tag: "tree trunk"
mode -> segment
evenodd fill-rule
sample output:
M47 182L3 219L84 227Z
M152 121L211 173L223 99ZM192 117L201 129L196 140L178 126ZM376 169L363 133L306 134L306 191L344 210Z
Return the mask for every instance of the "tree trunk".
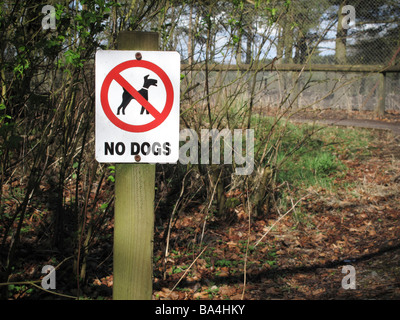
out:
M278 64L282 63L282 61L284 45L283 29L282 27L278 27L279 29L279 34L277 46L277 57L276 64Z
M336 63L341 64L345 64L347 63L346 54L346 47L347 29L343 28L342 21L343 23L343 17L342 10L344 6L346 1L344 1L340 4L338 14L338 22L336 40L336 48L335 55Z
M293 63L292 50L293 52L293 30L291 30L291 27L289 23L286 23L285 27L284 28L283 39L284 37L284 47L285 51L284 62L287 63Z
M193 13L193 3L191 3L190 6L189 26L188 35L188 64L191 65L193 64L193 45L192 41L193 35L193 23L192 19Z
M268 166L261 169L261 172L259 172L259 181L258 186L255 191L252 203L253 203L255 211L257 216L261 216L265 213L263 209L264 204L267 203L267 213L269 209L269 197L268 193L272 190L271 186L273 175L273 170Z

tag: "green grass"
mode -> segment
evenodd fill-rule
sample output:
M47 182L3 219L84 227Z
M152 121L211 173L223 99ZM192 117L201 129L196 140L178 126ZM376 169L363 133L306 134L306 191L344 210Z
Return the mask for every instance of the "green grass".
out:
M334 185L334 180L345 175L348 167L339 159L346 159L367 156L371 153L367 148L373 138L372 134L369 130L340 127L322 127L309 124L293 124L282 121L274 128L274 132L268 144L278 146L270 149L276 151L263 161L274 165L276 169L276 179L278 184L286 182L298 188L307 188L311 186L331 189ZM265 138L271 129L273 121L273 118L261 118L254 117L253 122L256 129L255 134L256 142L255 151L265 149ZM304 141L305 136L309 138ZM262 154L262 150L258 154Z
M293 185L306 188L310 186L317 186L325 188L331 188L334 180L346 171L345 165L333 154L320 149L321 150L314 150L310 152L293 156L293 159L284 162L277 174L277 182L280 183L286 181ZM278 157L282 156L281 153Z

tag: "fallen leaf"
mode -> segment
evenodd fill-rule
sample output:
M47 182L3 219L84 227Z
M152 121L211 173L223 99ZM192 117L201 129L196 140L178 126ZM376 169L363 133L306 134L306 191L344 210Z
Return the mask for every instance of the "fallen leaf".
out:
M194 294L193 297L195 299L200 299L204 300L205 299L209 299L209 293L207 292L198 292Z
M229 241L231 242L227 242L228 247L231 248L238 246L236 245L238 244L233 241Z

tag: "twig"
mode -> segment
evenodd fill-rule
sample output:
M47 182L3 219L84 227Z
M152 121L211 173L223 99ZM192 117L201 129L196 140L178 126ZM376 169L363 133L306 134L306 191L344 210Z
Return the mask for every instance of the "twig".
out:
M251 208L249 198L250 198L248 192L248 185L246 189L247 196L248 210L248 236L246 250L244 262L244 274L243 289L241 299L242 301L244 298L245 291L247 279L247 263L249 244L250 240L251 224Z
M36 284L42 281L40 278L39 280L25 281L16 282L12 282L0 283L0 286L9 285L31 285L39 289L49 293L52 294L64 297L73 299L77 299L77 297L63 294L59 293L49 290L45 289L42 287ZM72 256L66 258L55 267L54 270L56 270L66 261L74 257Z
M30 283L35 287L37 287L37 288L49 293L59 296L65 297L67 298L76 299L74 300L78 299L78 297L67 295L55 292L45 289L38 285L34 283Z
M40 280L36 280L32 281L26 281L14 282L0 283L0 286L7 285L31 285L35 287L48 293L64 297L73 299L77 299L77 297L63 294L59 293L49 290L45 289L42 287L36 284L37 283L42 281Z
M215 183L214 189L212 193L211 198L208 205L205 218L203 224L202 231L200 239L200 248L201 248L203 241L204 234L205 232L205 228L209 211L213 201L217 187L219 183L222 174L222 170L221 170L218 177L217 181ZM210 179L211 181L211 178Z
M254 248L262 241L267 234L271 231L273 227L289 213L294 209L299 202L306 198L309 194L307 194L307 195L301 198L294 204L293 204L292 208L287 211L286 213L279 217L279 219L273 223L263 236L255 243Z
M168 298L170 295L181 281L186 275L194 264L203 253L208 247L208 245L206 245L199 255L198 255L187 269L186 269L184 273L177 282L171 290L169 294L168 294L166 298Z
M171 214L170 221L169 221L167 234L166 241L166 246L164 256L164 281L165 279L165 272L167 260L169 252L169 244L170 236L172 225L173 219L183 195L185 187L185 180L187 176L191 171L191 168L185 175L182 182L182 186L180 194L178 200L177 200L175 205Z

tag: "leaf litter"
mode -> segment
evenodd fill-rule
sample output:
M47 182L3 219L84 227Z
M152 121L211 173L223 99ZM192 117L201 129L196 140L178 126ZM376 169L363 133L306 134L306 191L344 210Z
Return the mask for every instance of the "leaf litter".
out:
M390 138L390 132L385 135L380 133L379 138L369 146L370 154L341 160L348 168L347 172L335 181L335 191L311 187L309 195L301 201L301 207L304 212L301 222L289 215L282 217L276 213L260 218L252 217L250 235L248 231L248 215L242 207L234 223L209 223L207 231L209 238L206 243L197 243L192 230L201 230L200 219L196 219L196 213L192 212L181 218L184 223L177 223L173 233L176 240L174 249L180 253L169 257L166 278L162 277L163 265L157 262L153 299L253 299L257 300L280 299L400 299L400 230L399 226L400 210L400 181L395 180L400 174L400 145ZM350 264L356 268L356 290L342 289L343 266ZM180 266L189 266L205 245L209 246L186 273L186 277L176 286L185 268L174 273L171 265L178 271ZM176 294L165 293L175 286ZM162 250L156 250L155 255L163 256ZM249 247L246 257L246 244L249 239ZM243 283L245 272L247 281ZM244 262L247 258L246 269Z

